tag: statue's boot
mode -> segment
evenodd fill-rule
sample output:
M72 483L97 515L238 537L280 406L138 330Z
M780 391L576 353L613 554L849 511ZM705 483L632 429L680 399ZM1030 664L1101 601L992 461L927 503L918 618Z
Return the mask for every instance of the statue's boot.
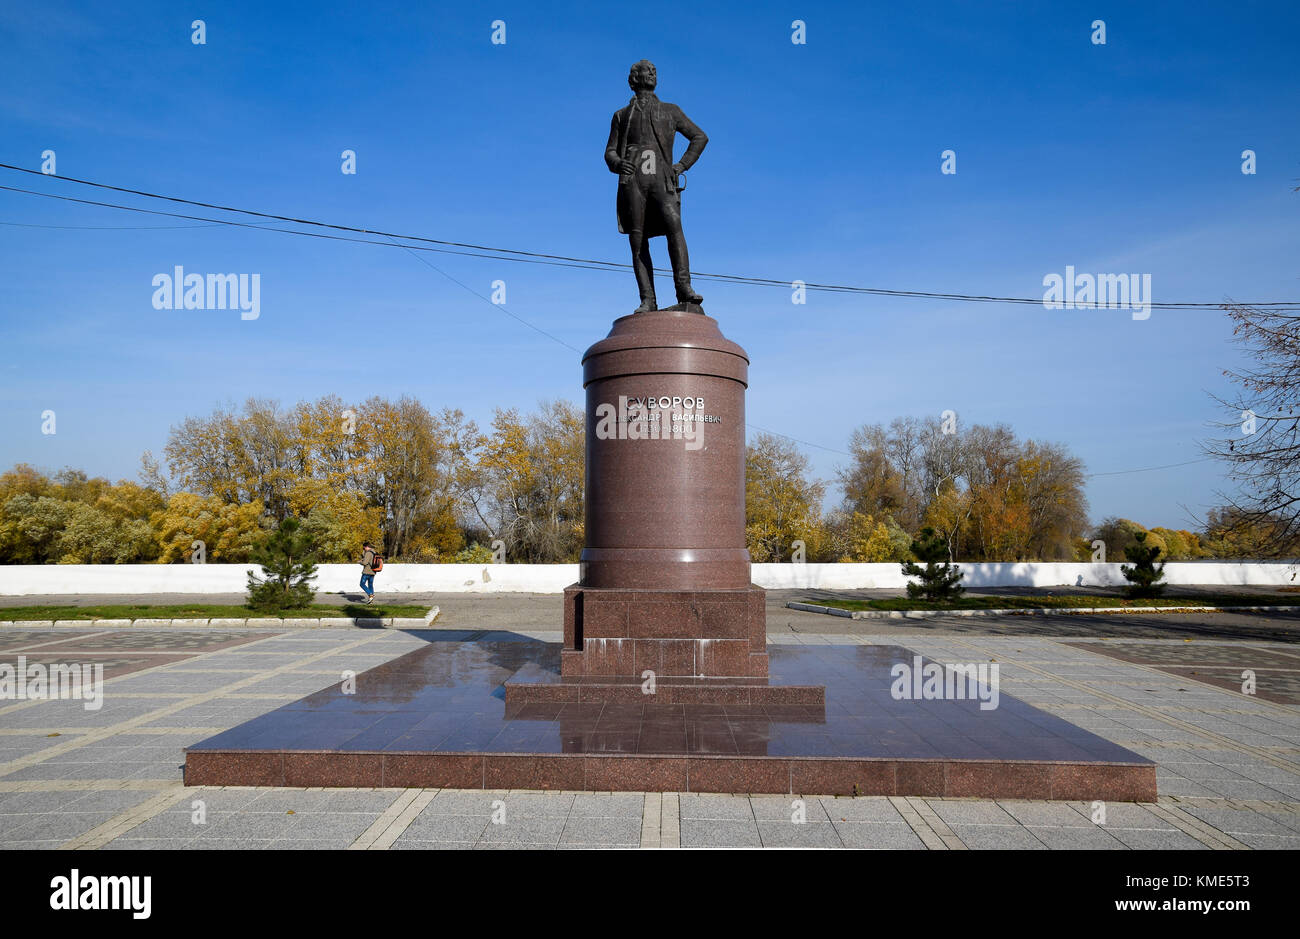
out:
M703 297L694 290L689 281L682 284L677 285L676 292L677 299L681 303L691 303L697 305L702 303Z
M695 291L691 284L690 278L689 259L684 237L678 232L669 234L668 241L668 247L673 270L676 296L679 303L688 303L699 305L702 301L702 296Z
M657 310L657 299L653 293L648 296L643 296L640 304L633 313L642 313L651 312Z

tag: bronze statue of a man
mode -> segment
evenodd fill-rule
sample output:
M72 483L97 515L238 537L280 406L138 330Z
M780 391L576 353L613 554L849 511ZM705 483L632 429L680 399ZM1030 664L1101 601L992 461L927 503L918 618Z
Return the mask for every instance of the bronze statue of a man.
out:
M645 59L631 66L628 82L635 94L629 104L614 114L604 158L610 170L619 175L617 211L619 231L628 235L641 302L635 313L649 312L657 308L648 239L661 235L666 236L678 303L698 306L703 299L691 286L688 254L680 214L680 175L694 165L709 139L675 104L661 102L653 93L658 81L655 66ZM677 163L672 158L676 132L688 138L689 147Z

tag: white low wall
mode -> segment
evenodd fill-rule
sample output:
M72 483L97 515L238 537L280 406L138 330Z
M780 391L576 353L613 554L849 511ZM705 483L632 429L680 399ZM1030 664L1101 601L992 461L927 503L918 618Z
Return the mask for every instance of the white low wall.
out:
M140 564L136 565L52 565L0 566L0 595L201 593L230 594L245 592L248 571L255 568L247 565ZM578 564L526 565L391 564L375 577L378 593L495 592L558 593L579 579ZM791 564L753 564L753 582L767 589L830 589L885 588L902 590L906 581L898 563ZM1063 563L961 563L967 587L1018 586L1107 586L1124 584L1119 564ZM1300 562L1191 562L1167 564L1164 581L1176 585L1300 585ZM359 590L360 567L356 564L325 564L318 567L317 591L333 593Z
M1119 586L1126 583L1118 563L959 563L965 587ZM837 564L753 564L754 583L769 589L828 589L889 588L903 590L907 581L898 563L845 563ZM1174 585L1254 585L1265 586L1300 585L1300 564L1289 562L1253 562L1191 562L1166 564L1164 582Z

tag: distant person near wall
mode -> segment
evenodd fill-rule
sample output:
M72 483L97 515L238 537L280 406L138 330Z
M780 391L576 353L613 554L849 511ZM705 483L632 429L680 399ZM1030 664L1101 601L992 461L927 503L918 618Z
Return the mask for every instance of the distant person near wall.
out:
M383 561L374 548L369 542L364 542L363 547L363 556L361 562L363 569L360 582L361 589L365 592L367 605L374 602L374 575L382 569Z

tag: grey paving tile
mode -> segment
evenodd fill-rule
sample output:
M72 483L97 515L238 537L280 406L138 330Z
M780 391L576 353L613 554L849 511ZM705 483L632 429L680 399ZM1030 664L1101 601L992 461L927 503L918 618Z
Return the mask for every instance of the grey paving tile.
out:
M1004 801L998 803L1006 812L1023 825L1032 826L1048 826L1080 828L1093 826L1092 822L1064 803Z
M292 819L284 815L268 813L248 814L226 814L216 820L209 816L208 824L199 828L198 841L237 839L243 838L251 841L275 839L288 829Z
M193 823L190 813L176 813L164 812L146 820L125 832L120 837L135 839L150 839L187 840L197 837L205 830L205 826Z
M483 835L490 822L487 816L471 816L430 814L426 811L416 818L399 837L399 841L456 841L477 842Z
M253 813L285 813L292 811L296 814L322 810L333 794L328 791L314 791L271 789L260 794L242 807L241 811Z
M564 829L566 820L564 817L548 816L516 817L503 824L489 824L480 839L481 843L506 844L544 844L553 846L558 843Z
M1027 826L1027 830L1048 847L1054 849L1076 850L1123 849L1125 845L1107 831L1088 822L1088 827L1049 827Z
M801 824L793 824L788 819L784 821L776 820L760 820L758 824L759 836L764 847L798 848L841 848L845 846L836 827L828 822L811 821Z
M831 821L866 822L905 824L901 814L886 797L825 797L820 800L824 811Z
M924 849L924 844L906 823L843 822L836 820L833 825L845 847L854 848L887 849Z
M1112 828L1133 828L1175 830L1173 825L1141 805L1121 802L1106 802L1104 806L1105 813L1103 827ZM1073 809L1079 812L1084 819L1091 822L1093 814L1092 803L1073 802L1067 804Z
M683 848L715 847L761 847L762 843L756 823L752 818L748 821L738 820L705 819L681 817L680 822L680 843Z
M0 832L3 832L7 816L24 819L31 815L62 810L85 795L85 791L27 791L25 792L11 792L0 795ZM14 824L13 819L8 819L9 823Z
M1189 850L1208 849L1208 847L1189 835L1179 830L1122 828L1107 825L1105 830L1129 848L1137 850Z
M80 793L81 797L68 804L63 810L69 812L100 812L109 811L115 814L123 812L144 802L153 797L156 793L136 790L99 790Z
M1184 811L1222 831L1231 834L1241 840L1240 835L1248 833L1275 834L1290 834L1294 833L1273 819L1249 809L1223 806L1209 806L1181 803L1177 806Z
M553 793L527 792L512 791L501 800L505 803L506 817L535 818L563 818L568 816L575 800L575 794L560 792Z
M933 811L946 823L950 826L958 824L983 825L1013 825L1019 827L1020 822L995 801L955 801L931 799L926 801Z
M748 820L752 822L754 815L749 798L740 796L682 793L679 799L679 818L741 821Z
M595 817L577 818L570 816L565 825L559 842L560 846L583 845L618 845L639 846L642 823L640 817L632 818Z
M765 820L790 823L796 815L796 801L802 806L803 817L806 822L828 822L829 818L822 806L821 800L816 797L784 796L755 796L750 798L752 813L760 822Z
M1300 850L1300 835L1277 833L1243 832L1233 834L1236 839L1257 850L1287 850L1291 851Z
M101 811L82 813L50 813L38 816L21 825L14 828L3 836L15 840L58 840L60 843L72 839L89 831L112 818L119 813L112 811Z
M1278 789L1248 780L1209 779L1200 781L1201 785L1215 793L1226 798L1248 800L1285 801L1287 796Z
M505 801L509 793L496 791L478 791L442 790L437 793L424 810L425 814L481 815L486 816L493 814L492 802L497 801Z
M1045 850L1046 846L1025 828L1014 825L950 824L952 830L971 850Z
M289 817L289 824L280 831L277 840L297 840L342 839L350 843L363 833L373 822L376 816L360 813L334 813L316 812L299 814Z
M347 812L356 812L378 815L390 807L401 796L401 791L382 791L338 790L330 793L321 810L334 813Z
M571 809L570 817L589 818L604 817L635 818L640 820L644 807L644 793L579 793L575 796Z
M245 788L214 788L196 787L188 791L191 795L167 811L189 813L193 811L195 802L202 802L210 820L215 812L236 811L245 807L261 795L271 790L264 788L249 787Z
M130 838L123 836L115 839L103 846L100 850L181 850L190 847L191 839L147 838Z
M1161 796L1206 797L1219 797L1216 793L1202 784L1195 783L1182 777L1162 777L1158 776L1157 790Z
M1300 812L1273 811L1265 809L1256 809L1257 813L1264 817L1273 821L1277 825L1279 834L1300 834Z

